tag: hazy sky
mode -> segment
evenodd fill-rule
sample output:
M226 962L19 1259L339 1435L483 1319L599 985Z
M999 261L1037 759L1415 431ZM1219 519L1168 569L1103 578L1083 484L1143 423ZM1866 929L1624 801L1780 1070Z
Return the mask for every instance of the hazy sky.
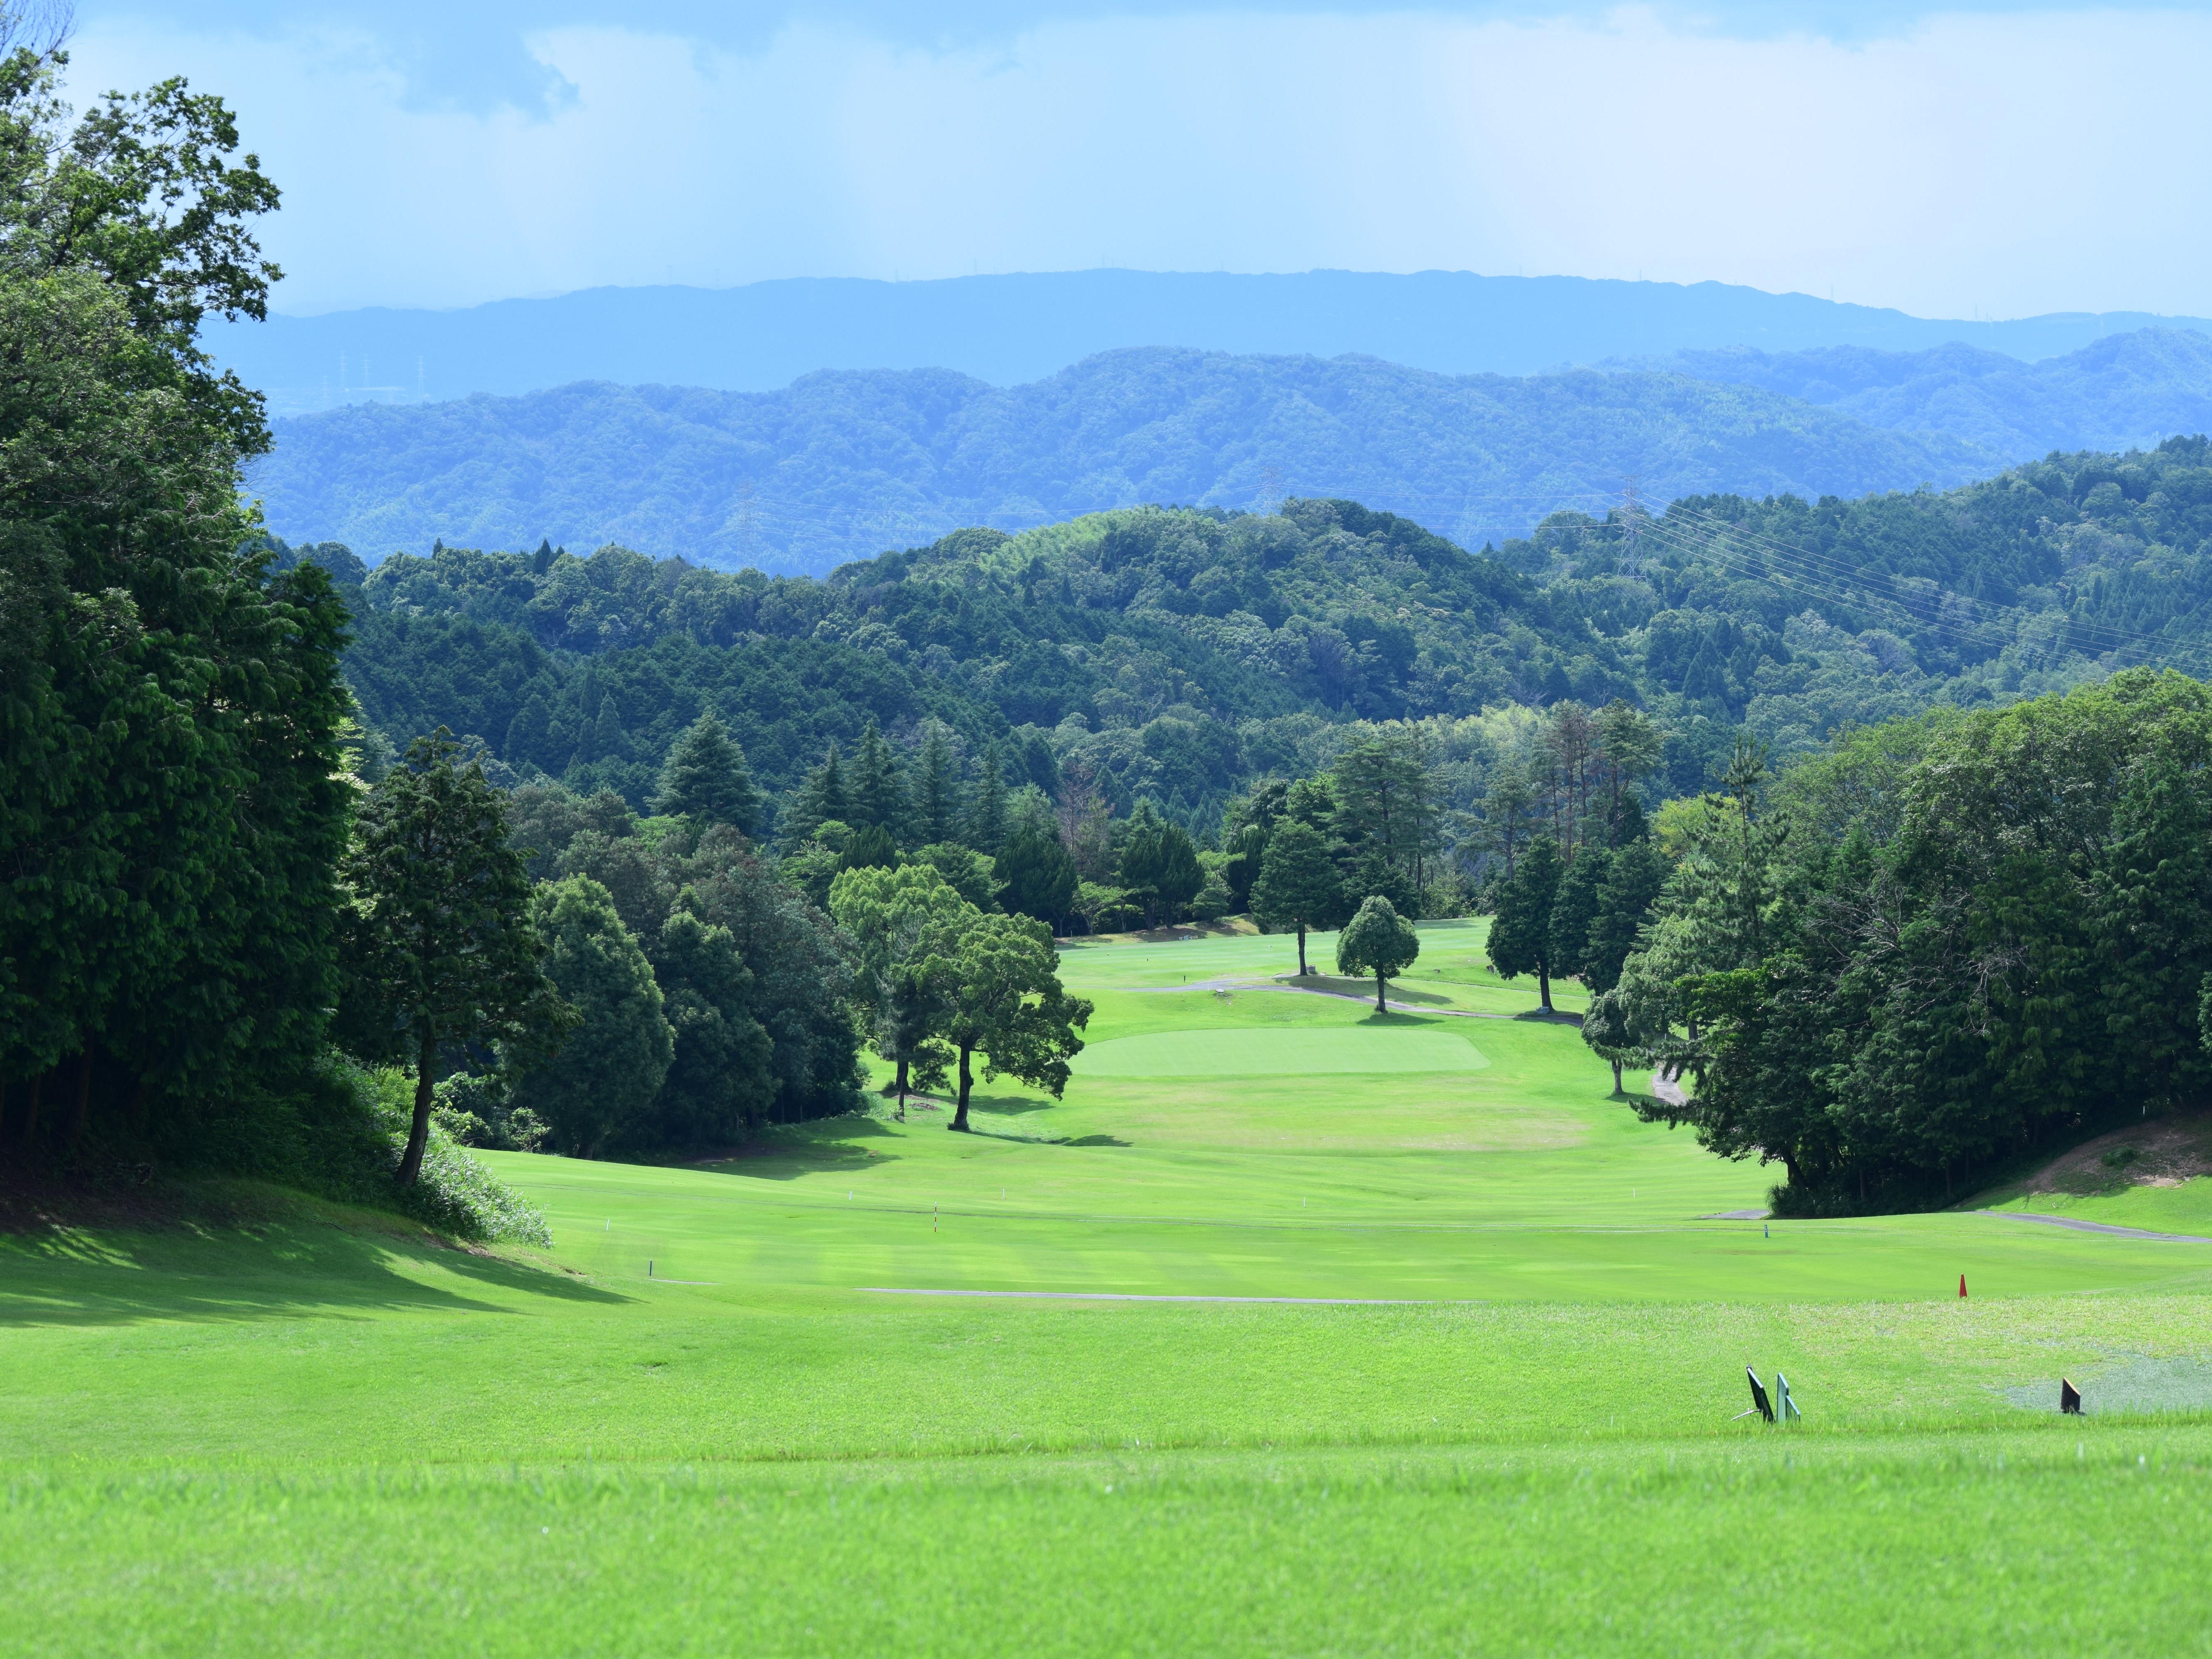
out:
M2094 10L2057 7L1441 5L1425 8L1060 3L737 5L611 0L206 0L191 9L133 0L79 0L76 96L180 73L228 98L287 200L264 240L289 271L277 308L299 313L369 304L451 306L609 283L725 284L800 274L916 277L1113 264L1157 270L1445 269L1742 283L1960 318L2120 308L2212 316L2212 7Z

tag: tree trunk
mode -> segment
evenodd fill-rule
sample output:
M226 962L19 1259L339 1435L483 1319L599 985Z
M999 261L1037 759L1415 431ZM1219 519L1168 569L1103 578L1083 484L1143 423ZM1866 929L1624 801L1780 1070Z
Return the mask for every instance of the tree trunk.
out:
M76 1091L67 1145L73 1152L80 1143L88 1126L89 1095L94 1064L94 1044L89 1039L81 1059Z
M1297 925L1299 963L1298 977L1308 976L1308 969L1305 947L1307 929L1304 922L1301 920Z
M964 1133L969 1130L968 1113L972 1080L970 1060L973 1045L963 1042L959 1047L956 1111L954 1118L947 1126L950 1130Z
M1623 1085L1622 1063L1618 1058L1611 1061L1613 1079L1613 1095L1617 1097L1621 1097L1625 1092Z
M1554 1012L1547 967L1540 964L1539 970L1540 1004L1542 1011L1547 1014Z
M411 1185L417 1180L427 1145L434 1078L436 1041L434 1029L426 1024L421 1034L416 1085L410 1136L396 1178L399 1186Z
M41 1097L46 1074L42 1073L32 1078L21 1134L21 1146L27 1156L33 1150Z
M895 1078L883 1087L881 1092L885 1095L897 1095L902 1100L908 1089L908 1059L902 1055L897 1060Z
M1378 1013L1387 1014L1387 1007L1384 999L1384 977L1379 970L1376 975L1376 1000Z

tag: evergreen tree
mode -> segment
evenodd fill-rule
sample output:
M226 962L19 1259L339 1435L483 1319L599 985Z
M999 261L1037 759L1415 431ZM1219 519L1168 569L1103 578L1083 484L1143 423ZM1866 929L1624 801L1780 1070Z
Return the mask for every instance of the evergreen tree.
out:
M872 823L854 831L837 860L839 872L876 867L894 868L900 864L900 855L889 829Z
M1625 842L1613 856L1586 936L1581 970L1584 983L1594 992L1607 992L1619 983L1625 962L1635 946L1640 931L1650 919L1669 873L1665 859L1647 839Z
M1002 750L995 739L986 746L976 790L971 802L964 839L969 846L986 855L995 856L1006 839L1007 796Z
M1331 926L1341 913L1343 896L1338 872L1321 833L1297 817L1279 822L1267 844L1259 876L1251 890L1252 913L1266 927L1295 927L1298 945L1298 975L1309 974L1304 945L1309 929Z
M592 1158L644 1127L674 1060L674 1034L665 1017L664 997L643 950L619 919L607 890L587 877L575 876L538 888L528 912L546 946L544 970L577 1018L575 1028L550 1060L534 1066L511 1065L519 1076L514 1099L550 1125L559 1145L570 1154Z
M654 811L664 814L686 814L701 825L722 823L750 836L761 804L760 793L751 780L742 750L712 710L708 711L678 739L662 771Z
M952 842L958 834L962 815L961 793L956 760L946 727L939 720L927 722L916 781L914 813L915 838L925 846Z
M1418 958L1420 946L1414 924L1400 915L1387 898L1376 894L1367 897L1339 936L1336 952L1338 972L1352 978L1372 972L1376 979L1377 1013L1387 1014L1384 981L1401 974Z
M1130 820L1121 856L1120 871L1122 884L1145 904L1148 928L1172 920L1200 891L1206 880L1189 835L1182 826L1162 818L1149 799L1140 800Z
M875 720L870 719L855 758L854 776L851 789L851 822L860 825L880 826L896 842L903 838L908 810L904 781L897 752L883 735Z
M420 1174L441 1048L501 1043L526 1057L556 1041L568 1017L540 963L546 948L532 921L529 883L520 853L509 842L503 799L475 766L455 768L459 746L443 730L411 744L404 763L386 775L362 803L341 873L349 899L341 916L341 1029L353 1050L372 1059L401 1053L416 1064L414 1119L397 1177L404 1186Z
M1078 882L1075 866L1050 826L1026 823L1008 838L993 868L1006 909L1055 925L1070 914Z
M1549 834L1539 834L1528 843L1514 874L1496 889L1495 913L1487 943L1487 957L1494 970L1507 980L1531 971L1538 975L1540 1006L1547 1014L1553 1012L1550 985L1553 967L1552 954L1552 911L1563 871L1558 844Z
M241 461L269 447L259 399L203 352L196 331L209 310L262 319L274 268L261 258L250 222L276 199L252 156L233 161L238 136L223 103L173 80L140 95L104 99L64 133L54 58L21 46L0 59L0 244L8 250L0 303L0 1085L28 1083L12 1133L22 1157L40 1147L42 1093L67 1088L69 1144L112 1105L118 1136L208 1158L206 1132L257 1091L292 1086L319 1051L332 995L332 879L350 805L338 744L349 700L337 669L345 613L325 569L308 562L278 569L242 493Z
M854 807L847 788L836 745L834 741L828 746L823 763L809 773L782 821L782 834L787 842L796 844L813 837L823 823L851 823Z
M1620 848L1641 834L1641 810L1632 787L1657 768L1663 751L1665 736L1653 722L1622 699L1614 699L1595 716L1595 735L1606 793L1605 806L1609 848Z
M1553 971L1561 975L1583 977L1587 985L1589 947L1593 926L1602 912L1604 888L1611 874L1613 858L1607 848L1594 842L1584 846L1560 876L1550 917L1548 957Z

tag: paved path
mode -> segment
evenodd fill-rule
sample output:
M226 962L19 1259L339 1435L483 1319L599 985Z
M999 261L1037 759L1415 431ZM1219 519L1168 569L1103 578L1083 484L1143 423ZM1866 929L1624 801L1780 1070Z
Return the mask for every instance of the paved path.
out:
M1421 1299L1219 1296L912 1288L905 1287L860 1287L865 1293L898 1294L921 1296L1131 1301L1134 1302L1253 1304L1314 1305L1425 1305Z
M2015 1211L1986 1211L1982 1212L2027 1222L2130 1238L2172 1242L2212 1243L2212 1238L2160 1232L2064 1217L2042 1215Z

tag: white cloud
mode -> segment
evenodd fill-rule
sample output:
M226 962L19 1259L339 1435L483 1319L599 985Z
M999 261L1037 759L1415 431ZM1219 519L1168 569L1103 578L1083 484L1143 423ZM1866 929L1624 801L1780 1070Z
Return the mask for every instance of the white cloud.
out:
M288 199L265 240L291 273L279 305L295 312L378 303L449 305L606 283L734 283L787 275L931 276L1115 264L1161 270L1459 269L1741 282L1949 315L2127 308L2212 314L2212 189L2200 167L2212 120L2198 82L2212 52L2212 18L2166 12L1951 15L1848 46L1803 36L1734 40L1628 9L1603 21L1497 21L1422 14L1164 15L1047 21L998 41L938 51L842 28L789 25L751 53L603 26L534 35L530 49L574 89L549 114L413 107L371 39L343 31L216 34L139 23L94 25L76 45L76 86L138 85L179 70L230 99Z

